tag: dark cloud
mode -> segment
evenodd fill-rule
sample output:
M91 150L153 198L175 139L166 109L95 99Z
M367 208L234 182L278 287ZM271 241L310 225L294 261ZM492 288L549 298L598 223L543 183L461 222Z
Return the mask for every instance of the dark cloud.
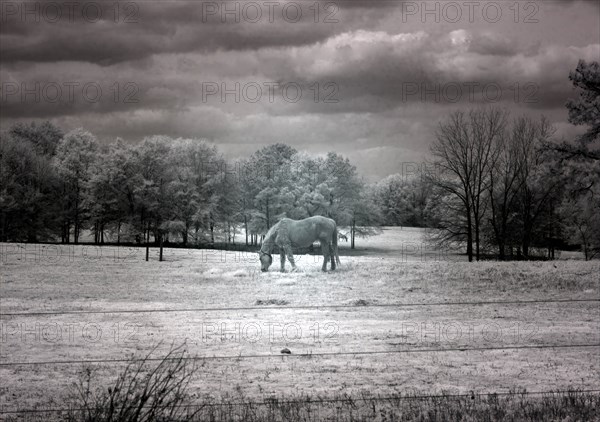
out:
M51 9L45 13L42 5L24 15L25 3L15 3L18 9L2 13L2 60L4 64L20 61L42 62L65 61L80 61L109 65L125 61L134 61L160 53L209 52L219 50L253 50L272 47L301 46L324 40L333 35L359 27L372 28L385 13L382 9L399 6L393 2L374 3L349 1L331 2L270 2L278 5L269 6L269 2L197 2L193 1L120 3L72 2L81 6L68 8L62 7L61 18ZM101 5L101 8L85 8L86 4ZM245 9L250 4L259 5L259 8Z
M314 2L302 2L303 14L297 23L288 22L279 15L272 21L249 22L221 21L220 11L203 15L202 3L190 1L164 2L136 2L138 9L119 10L118 23L114 23L114 2L103 3L102 18L92 23L77 15L72 22L27 22L19 17L2 15L0 51L1 111L0 122L3 128L14 122L49 118L66 130L82 126L108 142L118 136L133 141L156 134L190 138L205 138L219 144L230 158L253 151L260 145L284 141L319 154L334 148L355 160L364 172L383 176L394 171L399 162L423 157L438 122L454 109L490 105L504 106L515 113L548 114L565 135L571 134L564 104L574 93L567 75L580 58L597 61L600 49L596 35L600 25L592 16L597 7L578 1L541 2L536 24L514 23L512 15L493 25L485 21L450 23L422 22L418 15L403 20L401 1L339 0L331 10L321 0L317 23L313 14ZM300 86L302 97L292 101L295 89L285 92L290 85ZM63 91L59 102L48 99L56 94L56 85ZM251 100L256 86L262 88L260 100ZM136 22L122 22L131 11ZM220 95L224 89L237 90L237 94ZM96 85L103 91L100 98L94 99ZM207 96L207 86L220 91ZM330 13L337 22L323 22ZM68 86L75 84L71 99ZM280 84L269 92L271 82Z
M190 107L207 104L241 115L260 111L276 115L300 113L320 113L324 114L354 112L369 113L380 112L411 102L454 105L458 104L523 103L538 108L552 108L565 102L572 88L567 75L581 57L592 61L600 47L556 47L532 50L527 46L521 49L507 39L501 39L496 43L501 46L511 46L511 52L486 41L493 38L488 34L458 30L437 36L421 32L406 34L389 34L385 32L360 30L331 37L323 42L287 49L274 48L253 52L220 51L209 54L168 54L142 60L135 67L124 63L104 67L71 63L37 65L34 69L21 66L19 71L6 70L1 73L5 91L10 88L18 91L5 97L3 113L7 116L49 117L65 114L103 113L141 109L186 111ZM62 92L61 100L67 98L69 84L77 84L71 101L50 101L48 97L56 96L56 85ZM34 94L23 94L24 89L30 90L37 86L38 100ZM101 99L90 101L89 97L95 98L97 87L102 91Z

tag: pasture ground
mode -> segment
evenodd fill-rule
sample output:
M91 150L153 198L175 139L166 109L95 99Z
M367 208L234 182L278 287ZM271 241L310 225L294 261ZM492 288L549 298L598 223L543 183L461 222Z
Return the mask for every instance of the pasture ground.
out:
M269 273L260 273L257 254L233 251L165 249L165 262L158 262L157 249L152 249L150 262L144 262L144 249L63 245L1 244L1 298L0 403L4 411L64 404L67 393L86 365L80 361L126 359L132 355L142 356L158 343L157 358L173 344L186 342L190 355L203 358L189 392L198 400L237 397L260 401L271 398L313 396L325 397L408 394L423 395L579 389L600 389L600 261L568 260L541 262L465 262L463 257L429 250L421 240L421 231L414 229L388 229L379 237L358 241L358 251L349 256L342 251L342 266L335 272L321 273L319 256L296 256L301 272L280 274L278 255ZM109 385L125 362L92 363L99 385ZM292 355L281 355L282 348L288 348ZM501 302L532 301L527 303L480 303Z

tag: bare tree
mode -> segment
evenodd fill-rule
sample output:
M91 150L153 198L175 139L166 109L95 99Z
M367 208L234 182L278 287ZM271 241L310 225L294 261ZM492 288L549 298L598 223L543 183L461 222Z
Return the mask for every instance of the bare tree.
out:
M554 129L546 118L542 118L537 122L525 116L516 121L515 128L517 153L516 157L519 175L518 213L521 226L517 228L521 237L521 243L522 253L525 258L529 257L529 250L541 217L545 214L556 193L556 187L559 182L558 178L552 177L551 164L544 150L543 146L554 133Z
M523 120L515 120L511 128L501 136L497 138L497 154L493 164L490 168L489 196L490 200L490 216L489 220L495 242L497 246L500 260L504 260L506 256L506 248L510 231L512 227L516 204L517 196L520 190L522 180L520 176L519 144L525 135L526 127Z
M496 141L502 135L506 122L506 112L496 109L485 109L481 110L472 110L467 114L460 111L452 113L447 122L441 124L436 134L436 140L430 150L436 160L434 168L439 169L432 176L434 185L443 192L457 198L461 208L461 213L464 217L465 227L460 228L443 227L446 234L446 240L466 240L468 260L472 262L474 254L478 261L480 257L481 232L482 220L488 204L486 193L490 184L490 170L493 166L497 156Z

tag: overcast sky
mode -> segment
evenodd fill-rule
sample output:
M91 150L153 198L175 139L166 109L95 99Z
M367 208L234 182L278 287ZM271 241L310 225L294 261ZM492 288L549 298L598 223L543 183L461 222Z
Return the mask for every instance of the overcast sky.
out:
M371 179L400 171L403 162L420 161L426 156L438 122L455 109L492 105L505 107L514 114L546 115L555 123L559 136L572 137L577 129L568 124L565 102L575 95L567 76L580 59L600 61L600 9L598 0L427 2L341 0L329 2L300 1L212 2L188 1L101 2L46 2L26 4L1 0L0 33L1 127L5 129L14 122L48 119L67 130L83 126L105 142L119 137L132 142L157 134L214 141L229 159L244 156L269 143L284 142L315 154L334 150L347 156Z

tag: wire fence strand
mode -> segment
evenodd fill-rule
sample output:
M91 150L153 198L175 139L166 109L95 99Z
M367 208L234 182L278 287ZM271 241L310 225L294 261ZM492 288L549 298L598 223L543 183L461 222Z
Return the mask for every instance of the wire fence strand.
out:
M280 358L291 357L289 358L343 356L367 355L403 354L406 353L429 353L452 352L488 351L501 350L551 349L572 348L583 348L600 347L600 343L590 343L586 344L546 345L531 345L469 348L459 347L434 349L436 348L373 351L333 352L287 354L267 354L245 355L203 356L194 356L172 359L193 360L199 361L206 360L254 359L257 358ZM48 361L18 362L10 362L0 363L0 367L44 365L62 365L85 364L112 363L137 362L145 361L149 362L156 361L172 360L164 357L148 358L131 359L100 359L78 360Z
M122 314L145 313L223 312L228 311L248 311L283 310L309 310L332 309L375 308L388 308L449 306L471 306L494 305L516 305L539 304L548 303L548 304L571 303L589 303L600 302L600 298L590 298L586 299L551 299L529 300L491 301L483 301L431 302L396 303L386 304L369 303L361 304L331 305L319 305L263 306L229 307L188 308L172 309L126 309L104 310L63 310L28 312L8 312L0 313L0 318L5 317L16 317L66 315L93 314Z

